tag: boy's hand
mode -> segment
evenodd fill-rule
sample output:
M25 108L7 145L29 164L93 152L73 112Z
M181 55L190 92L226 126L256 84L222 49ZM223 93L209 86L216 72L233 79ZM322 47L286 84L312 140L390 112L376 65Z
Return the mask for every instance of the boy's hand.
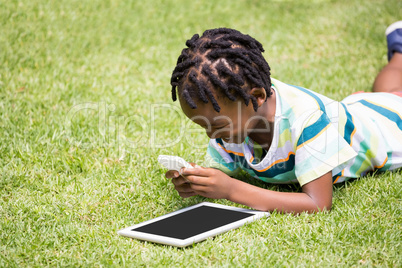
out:
M166 172L165 177L169 179L172 179L172 183L173 183L180 196L183 198L185 198L197 195L191 188L190 183L185 177L181 176L179 172L174 170L170 170ZM194 163L190 163L193 167L196 166Z
M204 168L191 163L195 167L191 169L182 168L181 173L171 170L165 174L166 178L172 178L172 182L181 197L185 198L197 195L200 195L208 198L219 199L228 199L230 187L228 186L233 179L224 173L216 169L212 168Z
M191 193L193 195L200 195L208 198L219 199L229 199L230 191L230 185L233 179L221 171L213 168L205 168L197 166L193 168L183 168L181 171L182 177L188 182L186 187L177 187L176 182L173 182L180 194L179 188L181 190L189 191L185 194Z
M178 192L181 197L185 198L197 195L191 188L191 186L188 180L179 174L179 172L171 170L166 173L166 178L172 178L172 183L174 184L175 188Z

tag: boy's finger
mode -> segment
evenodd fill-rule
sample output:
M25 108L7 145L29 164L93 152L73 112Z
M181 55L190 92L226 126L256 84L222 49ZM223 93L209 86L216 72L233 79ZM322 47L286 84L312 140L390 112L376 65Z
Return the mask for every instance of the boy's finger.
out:
M173 184L176 185L188 184L191 182L188 179L182 176L178 176L178 177L172 179Z
M182 168L180 171L181 175L191 175L202 176L206 176L207 172L207 169L200 167L196 167L192 168Z
M193 175L189 175L185 177L188 182L192 184L201 185L208 185L208 177L199 176Z
M178 172L174 170L170 170L166 172L165 177L169 179L172 178L176 178L180 176L179 172Z

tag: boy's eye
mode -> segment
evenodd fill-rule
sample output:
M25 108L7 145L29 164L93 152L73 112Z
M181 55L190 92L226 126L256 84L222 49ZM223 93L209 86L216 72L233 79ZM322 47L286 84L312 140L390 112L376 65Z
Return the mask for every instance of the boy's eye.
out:
M226 127L226 125L222 126L214 127L215 130L219 130L222 129Z

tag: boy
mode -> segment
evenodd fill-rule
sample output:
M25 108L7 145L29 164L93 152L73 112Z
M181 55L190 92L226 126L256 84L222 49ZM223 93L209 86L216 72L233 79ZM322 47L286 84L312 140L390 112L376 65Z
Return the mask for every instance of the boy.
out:
M270 67L262 56L263 48L258 41L235 30L223 28L205 31L202 37L195 35L186 42L187 48L182 51L171 79L173 100L176 101L176 88L182 110L188 118L205 129L210 140L207 152L207 168L197 166L193 169L184 169L180 172L168 171L166 177L171 178L176 190L184 198L196 195L217 199L224 198L259 210L297 213L330 210L332 203L332 184L350 178L360 177L373 170L392 170L402 166L402 22L396 22L386 30L389 52L389 63L380 73L374 82L374 91L379 93L361 93L350 96L340 103L304 88L288 85L270 77ZM230 177L240 170L244 170L255 177L269 183L284 183L298 181L302 187L302 193L277 192L254 186Z

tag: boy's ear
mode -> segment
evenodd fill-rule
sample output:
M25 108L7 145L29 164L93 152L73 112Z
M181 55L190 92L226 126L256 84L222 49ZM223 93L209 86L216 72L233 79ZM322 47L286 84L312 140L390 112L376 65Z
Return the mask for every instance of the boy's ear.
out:
M257 88L252 88L250 92L250 95L254 96L256 99L259 107L265 102L267 98L267 94L264 88L259 87Z

